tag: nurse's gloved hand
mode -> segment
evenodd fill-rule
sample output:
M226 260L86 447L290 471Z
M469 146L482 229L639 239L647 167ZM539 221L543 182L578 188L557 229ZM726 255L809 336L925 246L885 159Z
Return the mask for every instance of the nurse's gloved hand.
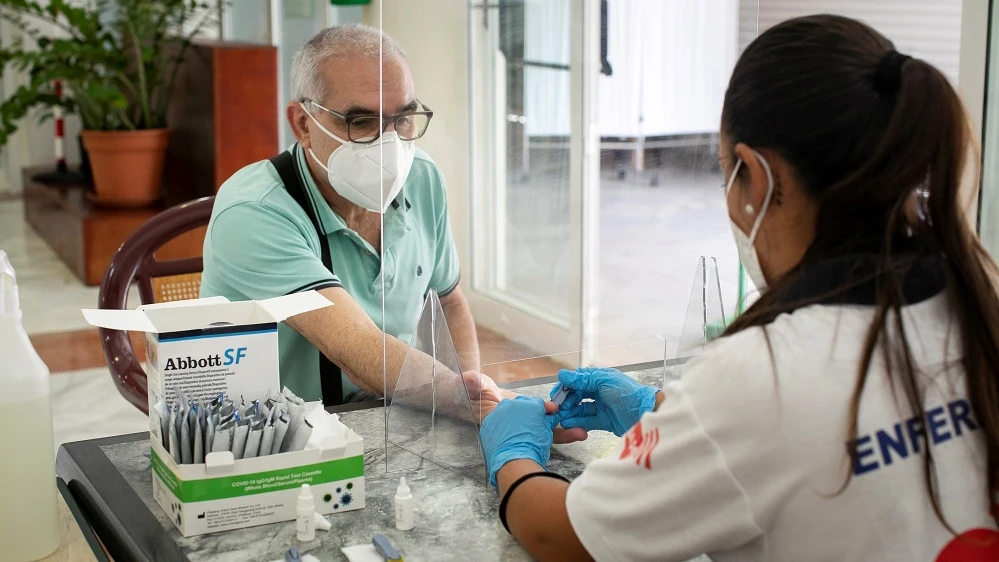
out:
M492 413L485 417L481 426L480 434L488 472L490 485L497 486L496 475L502 466L511 461L522 459L532 460L543 466L549 461L553 438L552 430L559 424L560 414L550 415L546 413L546 407L543 399L523 396L519 396L512 400L507 399L500 402Z
M561 370L558 375L560 384L571 391L560 406L561 426L566 429L582 428L587 431L596 430L609 431L620 437L636 424L645 413L654 410L658 388L643 385L615 369L593 368L582 368L576 371ZM552 392L552 397L559 390L560 386L556 385ZM582 402L591 398L594 402Z

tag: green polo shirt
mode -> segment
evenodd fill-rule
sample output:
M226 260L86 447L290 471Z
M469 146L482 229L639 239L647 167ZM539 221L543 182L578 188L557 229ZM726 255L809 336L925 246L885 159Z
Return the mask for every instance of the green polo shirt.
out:
M402 191L384 215L383 244L384 262L374 247L349 228L323 199L305 162L305 151L297 144L291 148L311 201L317 210L322 233L317 233L309 218L284 187L274 166L267 160L251 164L236 173L219 188L205 241L201 297L223 296L233 301L263 299L314 289L342 286L384 332L410 343L427 293L432 289L444 296L458 286L459 264L448 217L445 182L439 169L425 153L418 151ZM281 382L307 401L322 399L318 351L308 340L283 323L279 327ZM333 272L322 264L319 234L328 237ZM359 388L344 376L343 385L345 397ZM383 325L381 287L385 289L385 316Z

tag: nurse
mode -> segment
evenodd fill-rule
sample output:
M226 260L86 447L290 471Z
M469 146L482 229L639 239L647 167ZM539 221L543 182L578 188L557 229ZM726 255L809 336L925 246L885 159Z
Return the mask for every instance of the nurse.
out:
M955 561L999 560L999 545L993 487L999 483L999 303L993 281L997 268L978 242L963 209L959 190L971 136L961 102L944 75L928 63L896 52L891 42L864 24L842 17L823 15L790 20L765 32L747 48L735 68L724 101L719 162L725 175L728 211L741 259L761 292L759 300L686 368L683 379L659 392L613 370L562 371L559 382L573 391L561 408L526 396L500 402L480 428L490 476L503 501L499 515L514 537L539 560L685 560L706 552L716 561L887 560ZM625 438L615 453L590 465L572 484L544 470L552 445L551 428L557 426L609 431Z

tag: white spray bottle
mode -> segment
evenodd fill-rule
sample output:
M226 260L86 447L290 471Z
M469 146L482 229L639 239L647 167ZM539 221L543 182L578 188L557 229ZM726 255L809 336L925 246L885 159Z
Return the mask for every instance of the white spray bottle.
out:
M54 552L60 544L60 533L54 463L54 444L51 412L49 371L32 346L22 325L15 273L6 253L0 250L0 362L0 454L5 459L0 465L0 543L5 559L17 562L36 560Z

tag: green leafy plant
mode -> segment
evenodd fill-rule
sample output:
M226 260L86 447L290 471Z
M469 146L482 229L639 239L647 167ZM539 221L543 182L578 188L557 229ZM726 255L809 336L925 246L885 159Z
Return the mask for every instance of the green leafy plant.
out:
M23 118L36 108L43 109L39 119L50 117L52 108L59 106L80 116L84 129L107 130L132 130L161 128L166 126L166 113L179 66L194 37L208 25L216 21L220 3L200 0L52 0L45 2L33 0L0 0L0 17L20 29L24 37L0 48L0 72L20 71L28 80L0 102L0 146L5 145ZM57 96L53 86L57 79L63 84L63 96ZM43 32L41 24L57 29L57 33Z

